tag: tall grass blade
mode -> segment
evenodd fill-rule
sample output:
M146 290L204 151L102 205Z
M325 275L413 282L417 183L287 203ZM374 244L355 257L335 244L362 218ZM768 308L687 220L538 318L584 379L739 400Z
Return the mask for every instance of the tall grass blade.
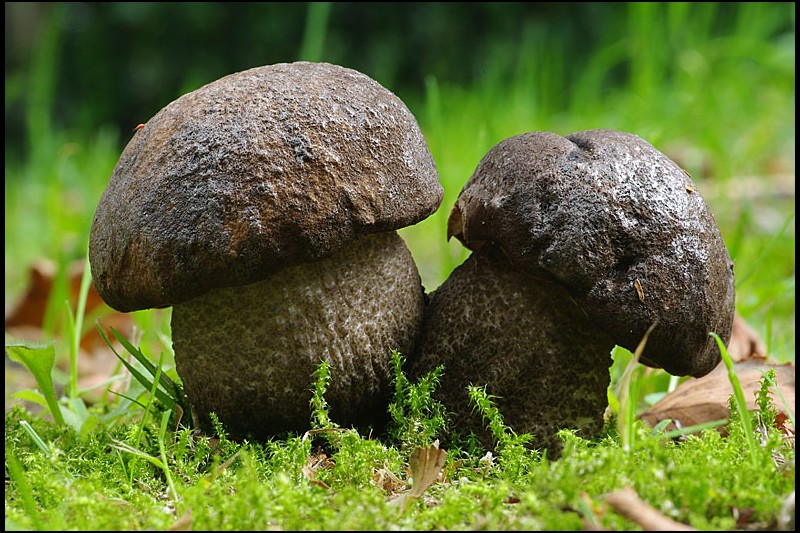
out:
M169 466L165 444L166 432L169 420L172 413L171 409L162 413L162 417L158 439L158 444L162 465L162 470L164 473L166 480L174 501L178 501L178 494Z
M71 337L70 364L70 397L74 399L78 396L77 370L78 364L78 358L80 343L83 333L83 329L86 307L86 303L91 282L91 273L89 260L87 255L84 261L84 269L82 275L77 304L77 307L73 323L74 327Z
M65 299L64 304L66 309L67 325L67 336L70 342L69 347L70 364L69 383L67 389L68 397L73 401L77 399L79 395L78 378L78 360L81 340L83 332L83 326L85 315L86 301L91 280L91 273L88 258L88 256L85 261L78 298L76 312L73 314L69 301Z
M628 363L622 377L620 395L620 411L618 419L618 429L622 442L622 447L624 451L628 452L633 448L635 436L634 426L636 403L641 386L641 380L634 378L634 374L639 368L639 361L640 357L643 352L650 334L658 323L657 319L646 331L634 352L632 357Z
M137 348L118 331L110 326L112 333L122 345L152 376L156 375L157 369L155 365ZM159 383L166 391L177 403L181 403L182 393L181 388L165 374L160 373Z
M176 400L161 389L157 387L153 387L155 381L147 377L116 351L102 327L98 326L98 330L104 340L116 356L142 386L148 390L154 390L156 397L170 409L174 409L176 404ZM129 348L128 350L137 360L145 366L152 376L159 374L153 365L146 358L142 353L134 348L132 352ZM128 343L129 346L133 346Z
M317 62L323 59L324 44L327 32L328 21L331 8L331 2L308 2L308 8L305 29L299 57L300 61L308 61Z
M151 385L149 397L139 424L136 436L134 440L137 444L141 441L141 437L143 433L145 423L153 405L153 401L156 397L155 392L156 394L158 379L161 372L161 367L163 360L163 353L162 353L154 380Z
M726 367L729 380L732 386L734 393L734 401L741 423L751 460L754 466L758 466L758 457L757 452L759 445L756 441L756 436L753 430L751 417L739 379L734 370L734 364L722 340L716 333L712 332L708 334L713 337L717 343L724 363Z

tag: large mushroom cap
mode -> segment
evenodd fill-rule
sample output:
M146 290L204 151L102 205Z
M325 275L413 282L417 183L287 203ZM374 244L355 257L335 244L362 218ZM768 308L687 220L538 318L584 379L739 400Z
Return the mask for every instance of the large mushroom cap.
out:
M414 117L399 98L363 73L326 63L299 62L260 67L223 77L170 103L138 131L122 153L98 206L91 231L89 254L94 282L102 298L115 309L126 311L173 305L215 289L254 283L286 267L326 257L365 235L397 229L419 222L437 210L443 195L431 154Z
M645 347L642 363L663 368L671 374L701 376L711 371L721 358L709 331L728 341L734 314L734 288L733 265L712 214L686 172L639 136L608 130L591 130L563 137L545 132L523 134L501 141L487 153L462 191L449 219L448 236L455 236L474 251L488 244L498 247L513 265L533 273L545 271L561 282L592 319L620 345L633 350L653 322L658 322Z

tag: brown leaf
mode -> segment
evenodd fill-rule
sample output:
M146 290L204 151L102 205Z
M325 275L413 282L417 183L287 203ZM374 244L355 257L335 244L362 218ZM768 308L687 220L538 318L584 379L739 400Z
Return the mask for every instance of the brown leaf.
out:
M633 488L627 487L606 495L606 501L616 512L640 526L643 530L650 531L693 531L695 528L668 518L640 498Z
M381 468L374 468L372 480L375 485L386 492L391 497L408 486L408 484L395 475L388 467L386 460Z
M49 299L53 290L57 273L55 264L48 260L39 260L31 266L29 274L29 284L26 291L16 304L5 316L5 329L15 337L23 340L42 341L41 332ZM85 310L86 315L102 307L107 311L101 321L105 327L111 326L128 336L132 325L131 315L114 311L105 304L93 285L90 284L87 295ZM76 310L84 268L84 260L78 260L70 264L67 274L67 295L73 314ZM86 333L81 340L81 348L87 351L91 351L100 346L105 347L105 342L93 326Z
M30 267L28 289L12 308L6 313L5 322L6 335L19 340L38 342L53 340L44 336L43 326L48 304L56 285L57 267L52 261L39 260ZM91 402L102 399L105 388L99 386L106 384L118 368L118 360L97 330L87 319L84 325L88 326L81 340L78 361L78 387L88 391L83 397ZM85 307L85 318L91 314L100 320L109 337L114 338L108 328L113 327L125 336L130 337L133 325L132 315L114 311L105 304L91 283L88 289ZM76 312L85 263L82 259L69 264L66 282L67 298L70 304L72 312ZM26 371L18 371L6 359L6 407L19 400L9 400L14 393L31 387L29 380L25 378ZM69 371L67 358L56 359L56 366L63 371ZM66 320L66 314L60 306L56 320ZM120 392L126 385L120 382L111 386ZM56 327L56 332L62 331L63 322Z
M641 418L653 427L662 420L669 419L676 421L684 427L730 417L729 399L733 392L725 365L721 364L710 373L702 378L688 380L680 385L672 392L642 413ZM757 409L755 402L755 393L759 390L763 372L769 369L776 370L776 383L788 405L788 412L779 396L773 391L772 396L780 419L789 424L787 414L795 412L795 370L793 365L789 363L781 365L767 364L761 359L752 358L734 365L734 370L741 385L749 410ZM781 428L785 430L791 429L793 433L795 428ZM671 429L676 428L673 421Z
M192 531L192 522L191 509L187 509L184 513L173 525L168 528L169 531Z
M411 490L405 493L398 498L389 502L392 504L399 504L405 510L409 500L419 498L424 492L429 487L437 480L445 464L447 453L445 450L438 448L438 441L432 445L424 448L417 447L412 451L409 461L413 483Z
M317 455L308 456L306 465L302 467L301 471L304 476L313 485L319 486L326 489L330 489L330 486L320 480L316 479L317 472L320 470L324 470L333 468L333 464L323 452Z
M409 462L414 482L410 494L411 497L419 497L431 485L436 481L445 464L447 453L445 450L439 448L438 443L425 448L415 448L412 452Z
M727 347L728 352L734 362L739 362L753 357L760 358L766 357L766 345L755 330L737 313L734 316L731 338Z

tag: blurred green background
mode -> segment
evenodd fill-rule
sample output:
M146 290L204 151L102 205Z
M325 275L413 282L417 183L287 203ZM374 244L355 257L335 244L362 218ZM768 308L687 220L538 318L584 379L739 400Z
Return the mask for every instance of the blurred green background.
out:
M526 3L504 2L450 3L29 3L5 2L6 91L5 96L5 266L6 310L26 288L29 266L38 258L49 258L62 267L85 256L93 211L131 130L178 96L230 73L261 65L299 60L326 61L354 68L372 77L403 99L417 118L434 156L446 194L441 208L431 218L401 232L417 260L425 288L433 291L468 254L458 243L445 241L446 220L456 196L486 151L505 137L529 131L550 131L564 135L585 129L608 128L636 133L675 160L692 175L715 215L736 265L738 310L764 338L778 360L794 360L795 3Z

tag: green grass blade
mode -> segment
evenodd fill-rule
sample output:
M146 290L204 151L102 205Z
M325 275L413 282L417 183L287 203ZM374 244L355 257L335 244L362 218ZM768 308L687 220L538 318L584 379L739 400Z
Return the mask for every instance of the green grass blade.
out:
M23 508L28 516L34 524L36 530L45 530L47 529L41 519L41 513L34 497L32 488L26 477L24 468L12 451L7 445L5 454L6 460L7 476L16 485ZM8 485L5 490L8 497Z
M154 381L148 378L132 365L114 349L106 334L101 327L98 326L98 330L104 340L122 363L144 388L148 390L154 390L157 398L166 406L171 409L174 409L175 404L175 400L159 388L153 388Z
M143 459L149 462L160 469L163 469L163 463L159 458L153 457L123 442L111 438L111 447L118 450L122 451Z
M157 372L156 366L139 349L135 347L118 331L112 327L109 327L113 334L122 345L152 376L156 376ZM159 383L175 401L179 400L181 396L178 386L167 376L161 372L158 379Z
M91 273L89 261L87 255L84 261L84 269L82 275L77 304L77 309L74 317L69 313L72 330L71 334L70 365L70 397L75 399L78 395L78 386L77 382L78 366L78 358L80 343L83 333L83 327L86 309L86 303L91 282Z
M163 360L163 352L159 363L155 378L152 383L150 388L148 400L149 400L145 408L143 416L141 418L136 436L134 442L139 443L144 430L144 426L148 415L153 405L153 399L156 398L157 384L160 373Z
M168 410L162 413L162 416L160 430L158 438L158 444L162 465L162 471L164 472L167 483L174 500L178 501L178 493L172 476L169 467L165 444L166 432L172 411Z
M726 348L724 343L716 333L712 332L710 334L716 341L721 353L722 358L727 370L729 380L733 388L734 394L734 401L742 426L749 453L754 466L758 465L758 458L757 454L758 444L755 439L757 439L753 431L751 418L740 382L735 372L733 362Z
M623 450L630 451L634 444L635 433L634 428L636 401L638 399L641 386L641 379L635 379L636 371L640 372L639 361L641 355L645 347L650 334L658 323L657 319L648 329L643 336L626 367L622 377L620 388L620 408L618 420L618 431L621 437Z
M44 452L45 456L49 458L51 456L51 452L49 447L30 424L27 421L23 420L19 422L23 429L31 438L34 443Z
M684 436L688 434L695 433L708 429L713 429L722 425L728 422L728 419L719 419L684 427L678 429L662 432L663 428L658 429L658 425L653 431L653 433L656 437L669 439L677 437ZM661 422L670 422L670 420L665 420Z

